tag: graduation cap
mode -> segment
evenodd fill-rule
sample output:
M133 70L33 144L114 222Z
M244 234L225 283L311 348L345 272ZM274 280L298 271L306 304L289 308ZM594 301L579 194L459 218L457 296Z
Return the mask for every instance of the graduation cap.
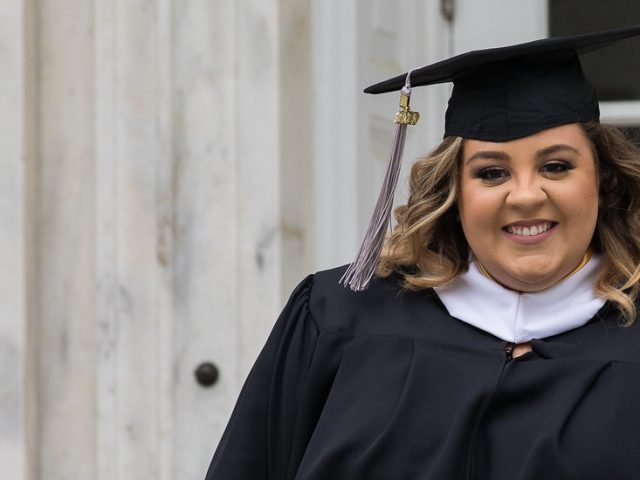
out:
M396 116L396 130L385 180L366 234L355 260L350 265L340 282L356 291L365 289L374 275L389 224L394 192L398 177L407 125L414 125L420 116L410 110L409 101L412 87L454 82L445 117L445 136L459 136L463 138L498 142L521 138L551 127L567 124L599 121L599 107L595 90L583 74L579 56L623 39L640 35L640 25L626 28L571 36L550 38L509 46L468 52L403 74L368 87L363 91L375 94L401 90L400 110Z

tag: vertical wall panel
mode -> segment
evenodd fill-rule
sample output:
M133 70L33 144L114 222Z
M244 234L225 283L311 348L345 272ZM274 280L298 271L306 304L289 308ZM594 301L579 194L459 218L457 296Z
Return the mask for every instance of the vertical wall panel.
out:
M312 193L314 222L313 229L313 247L314 269L330 268L352 260L360 240L362 217L359 213L358 190L358 124L361 118L357 109L357 99L361 90L358 75L357 54L357 1L326 0L312 2L312 90L312 122L314 126L313 147Z
M171 430L171 389L167 386L172 364L171 331L171 255L172 222L170 112L169 39L168 2L146 0L113 2L97 2L96 66L98 103L97 113L98 223L99 324L98 333L99 350L98 381L99 443L106 448L98 452L100 479L170 478L170 463L166 457Z
M38 40L38 122L37 201L34 222L37 241L36 289L37 301L35 312L39 321L39 390L38 403L40 427L39 443L41 477L50 480L77 478L92 478L95 474L96 451L92 440L95 436L95 349L93 320L95 312L94 296L95 260L94 197L95 190L93 108L93 7L91 3L72 0L40 0L36 11Z
M202 0L180 0L173 4L174 37L173 71L174 195L176 222L175 236L174 319L174 392L175 410L173 479L199 478L205 472L214 447L226 422L240 385L237 370L238 301L243 298L238 279L237 263L239 243L237 224L239 212L237 199L236 118L244 116L241 107L241 93L237 88L235 77L234 34L235 2ZM211 362L221 370L218 382L210 388L201 387L195 380L194 371L201 362Z
M313 88L311 69L311 0L280 0L278 23L279 49L279 95L280 175L279 181L280 194L282 278L280 282L282 286L281 303L286 302L286 297L293 288L312 268L312 241L311 228L314 219L311 214L312 204L311 190L312 180L311 175L313 156L311 145L312 136L311 111Z
M157 358L158 377L155 391L158 407L158 446L155 453L158 465L158 480L180 480L185 477L174 474L174 462L182 446L176 441L174 426L176 415L175 393L176 389L175 360L175 325L180 324L180 318L176 316L174 306L175 264L174 243L176 227L174 148L173 100L174 96L173 55L174 34L173 23L173 0L158 0L155 15L155 34L156 51L153 74L156 79L154 124L157 134L153 140L156 145L156 188L155 193L158 215L156 237L156 271L158 288L155 296L158 334ZM190 410L194 408L191 403L182 407Z
M239 293L238 308L239 336L236 340L240 359L240 376L246 376L281 307L282 289L280 283L282 268L282 222L280 214L280 185L281 179L279 106L282 93L279 88L279 64L278 1L248 0L236 3L233 41L236 61L234 80L236 109L234 126L236 171L238 176L237 189L237 212L236 216L238 237L237 268L239 275L236 287Z
M33 367L33 326L30 321L28 302L28 281L31 261L28 223L30 210L29 191L32 156L30 132L34 127L31 111L33 99L30 79L33 73L29 15L31 5L27 2L7 0L0 4L0 132L0 172L0 226L2 233L0 244L0 339L0 450L0 463L2 470L16 480L30 480L35 478L35 439L33 402L35 377Z
M115 77L116 73L115 6L113 2L99 1L95 3L95 68L96 108L95 123L96 207L96 333L97 347L96 378L96 418L98 427L96 434L97 463L96 480L118 480L117 454L118 450L118 429L114 420L117 414L117 371L118 357L116 351L119 333L117 308L118 280L115 266L117 261L116 218L117 191L116 176L116 88Z

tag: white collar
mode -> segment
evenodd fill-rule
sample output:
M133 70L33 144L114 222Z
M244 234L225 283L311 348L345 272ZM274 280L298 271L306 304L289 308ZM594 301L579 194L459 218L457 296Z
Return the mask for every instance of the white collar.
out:
M581 326L588 322L605 303L604 299L596 296L593 289L593 283L601 262L601 256L594 254L587 264L574 274L545 290L534 293L519 293L506 288L482 274L478 268L476 262L471 261L468 271L461 274L449 284L434 289L452 316L509 342L518 343L529 341L533 338L543 338L558 334Z

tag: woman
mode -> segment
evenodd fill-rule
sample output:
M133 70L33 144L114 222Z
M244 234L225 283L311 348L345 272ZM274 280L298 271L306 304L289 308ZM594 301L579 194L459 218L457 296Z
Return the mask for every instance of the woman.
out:
M454 88L447 114L444 143L412 167L410 200L396 211L397 224L376 264L377 274L364 291L355 292L339 285L345 267L308 276L293 293L248 378L208 472L207 479L581 479L631 479L640 471L640 408L640 329L635 322L640 262L640 153L618 130L598 123L597 101L579 66L577 52L640 32L637 28L514 46L460 57L412 73L414 85L453 80ZM407 74L371 88L380 91L401 88Z

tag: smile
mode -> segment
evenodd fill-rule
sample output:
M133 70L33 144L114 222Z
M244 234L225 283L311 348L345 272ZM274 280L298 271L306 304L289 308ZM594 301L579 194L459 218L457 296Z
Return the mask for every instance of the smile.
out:
M526 226L520 225L509 225L505 227L508 232L515 235L526 237L530 237L539 235L547 231L553 227L555 223L546 221L548 222L542 222Z

